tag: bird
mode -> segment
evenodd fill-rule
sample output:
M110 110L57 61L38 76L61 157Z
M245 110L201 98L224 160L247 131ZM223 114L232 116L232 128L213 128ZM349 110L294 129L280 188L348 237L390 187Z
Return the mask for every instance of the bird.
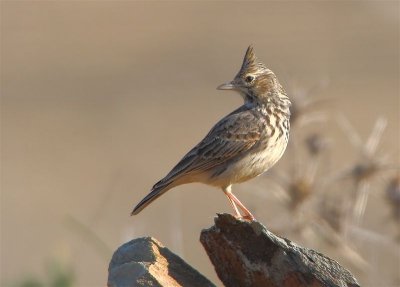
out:
M184 156L168 174L154 185L149 194L142 199L134 208L130 215L136 215L156 199L169 190L180 185L197 182L220 188L227 197L235 213L235 217L251 221L256 220L252 214L232 192L232 185L244 182L262 174L272 167L282 156L288 144L290 125L290 109L291 103L287 94L278 80L277 76L256 57L252 44L247 49L240 69L234 79L217 87L218 90L230 90L238 92L242 96L244 104L224 117L215 124L204 138Z

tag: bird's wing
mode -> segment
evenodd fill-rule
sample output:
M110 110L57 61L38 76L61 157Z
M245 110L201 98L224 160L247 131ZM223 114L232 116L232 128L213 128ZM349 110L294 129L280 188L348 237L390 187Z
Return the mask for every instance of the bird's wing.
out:
M239 111L232 113L219 121L211 130L203 140L182 158L182 159L170 172L166 177L158 183L170 182L189 173L202 172L227 161L251 149L260 139L263 128L263 123L250 110Z

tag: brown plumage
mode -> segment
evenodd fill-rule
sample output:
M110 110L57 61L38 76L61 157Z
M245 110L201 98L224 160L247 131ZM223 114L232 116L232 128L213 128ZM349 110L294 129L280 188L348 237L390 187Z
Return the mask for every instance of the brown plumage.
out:
M210 131L203 140L184 156L178 164L161 180L154 185L151 191L132 211L132 215L137 214L150 203L170 189L176 186L193 182L199 182L221 188L227 196L237 216L253 220L253 216L249 211L231 192L231 185L237 183L246 181L265 172L279 160L285 150L289 135L290 101L274 73L258 60L251 46L247 50L242 66L239 72L231 82L221 85L217 89L238 91L244 99L244 104L240 107L220 120Z

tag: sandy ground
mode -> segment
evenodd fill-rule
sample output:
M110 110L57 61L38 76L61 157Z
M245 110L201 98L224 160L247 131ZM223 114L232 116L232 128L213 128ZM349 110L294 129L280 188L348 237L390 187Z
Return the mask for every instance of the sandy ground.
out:
M294 80L306 89L327 82L314 96L333 100L322 106L331 120L319 126L333 141L333 168L338 169L351 164L358 154L333 119L340 113L346 116L363 139L367 138L377 117L387 117L388 125L378 151L389 156L389 162L399 165L399 2L358 1L302 2L182 2L86 1L60 2L38 1L1 1L1 287L19 281L30 275L45 276L47 262L54 260L74 269L77 286L105 286L110 253L122 243L139 236L150 235L157 238L215 282L216 276L198 240L201 229L210 226L216 212L231 212L228 202L221 192L210 187L196 184L179 187L165 195L136 217L129 217L130 210L149 190L190 148L200 140L217 120L242 103L240 97L233 93L217 91L216 86L231 79L239 69L246 46L253 44L258 55L278 76L288 90ZM373 248L361 239L364 256L371 265L354 270L364 286L394 286L399 283L399 253L392 247L378 243ZM279 222L285 212L271 191L265 177L234 187L237 194L256 214L258 219L268 225ZM369 231L378 233L388 240L395 234L395 224L390 222L388 208L380 192L382 185L378 185L368 204L363 226ZM278 168L282 168L291 159L285 158Z

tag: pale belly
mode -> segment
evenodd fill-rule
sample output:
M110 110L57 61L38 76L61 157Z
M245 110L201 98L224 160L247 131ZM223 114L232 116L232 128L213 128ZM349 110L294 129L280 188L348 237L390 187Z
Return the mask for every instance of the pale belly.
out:
M283 140L277 142L275 146L269 147L247 155L242 157L241 159L229 165L224 171L219 174L212 176L211 180L206 183L213 185L221 187L230 185L236 183L244 182L262 174L272 167L282 156L286 148L287 144L287 140L281 139Z

